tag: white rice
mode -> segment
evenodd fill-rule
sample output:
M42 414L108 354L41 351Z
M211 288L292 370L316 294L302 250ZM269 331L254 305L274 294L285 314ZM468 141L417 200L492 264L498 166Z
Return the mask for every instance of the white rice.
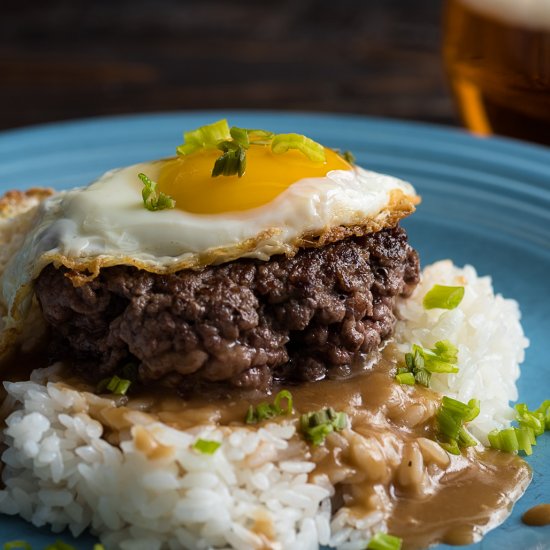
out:
M273 548L288 549L317 549L319 542L328 543L330 508L319 507L330 495L330 488L310 483L307 475L316 465L303 459L302 447L291 448L287 442L296 434L294 425L269 424L255 432L247 428L223 429L210 426L188 431L179 431L157 422L132 429L134 436L137 430L144 430L155 443L169 449L166 456L151 461L131 438L117 447L102 439L103 427L88 414L91 406L101 405L101 398L63 388L52 382L31 381L5 384L10 396L21 402L24 407L9 416L4 434L8 449L3 453L5 490L0 491L0 512L18 514L39 527L48 523L56 533L68 528L76 537L90 526L108 548L153 550L163 548L235 548L243 550L265 548L265 539L252 528L255 522L269 523L278 544ZM198 438L221 442L221 447L212 455L202 454L191 447ZM52 373L38 372L33 379Z
M222 428L206 425L182 432L155 421L133 427L119 447L103 439L103 426L91 417L93 408L112 406L112 402L90 394L79 393L55 382L56 366L34 372L30 382L4 383L9 395L3 407L12 410L2 437L7 448L2 455L4 489L0 491L0 512L19 515L38 526L49 525L57 533L68 527L75 537L90 527L108 549L137 550L231 548L246 550L265 548L307 550L329 543L341 550L363 550L374 532L386 529L384 513L376 511L359 520L341 509L331 518L330 497L334 490L323 475L312 482L307 477L316 465L304 458L304 447L295 436L294 423L268 424L256 431L244 427ZM425 269L422 282L411 298L400 302L396 338L400 351L407 352L413 342L430 348L437 340L448 339L459 347L459 374L433 376L433 388L464 401L477 396L481 401L481 415L473 424L474 434L483 440L490 429L507 425L511 416L508 401L517 397L515 385L526 342L521 328L517 303L494 295L489 277L478 278L472 266L459 269L446 260ZM423 310L423 295L436 283L466 285L465 299L456 310ZM198 438L219 441L222 446L212 455L203 455L191 447ZM135 442L139 432L154 447L166 451L155 458ZM269 539L262 535L261 525L271 533Z
M492 429L508 427L514 415L509 403L518 399L516 383L520 374L519 365L524 359L524 350L529 344L521 327L519 306L515 300L505 299L499 294L495 295L490 276L479 277L473 267L468 265L460 270L449 259L427 266L423 271L421 281L410 298L399 301L398 312L401 320L397 323L395 337L399 350L405 352L410 351L412 343L431 348L438 340L448 340L458 348L458 374L433 374L430 388L443 394L465 402L473 398L480 399L480 415L468 425L473 434L487 445L487 435ZM455 310L424 309L422 303L424 296L435 284L465 286L464 298Z

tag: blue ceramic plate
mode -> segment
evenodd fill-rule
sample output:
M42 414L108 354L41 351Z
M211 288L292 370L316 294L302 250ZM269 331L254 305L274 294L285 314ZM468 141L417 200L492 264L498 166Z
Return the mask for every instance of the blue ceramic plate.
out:
M519 384L520 399L535 407L550 394L550 149L499 139L477 139L462 132L423 125L372 119L363 117L265 112L199 112L107 118L65 123L0 133L0 191L33 186L51 186L61 189L88 183L110 168L170 155L181 141L182 131L228 116L231 123L244 127L263 127L279 132L302 132L329 146L352 151L361 165L411 181L424 199L417 213L405 222L412 243L418 249L424 265L449 256L458 264L471 263L483 274L492 274L497 292L519 300L523 314L524 328L531 341ZM531 506L550 499L550 436L541 437L533 456L528 459L534 471L532 484L505 524L490 533L483 542L469 548L509 550L550 550L550 527L528 528L520 522L520 515ZM0 515L0 542L24 538L38 550L60 537L45 530L39 530L18 519ZM91 549L93 538L83 537L72 543L79 549ZM73 540L66 532L62 537L67 543Z

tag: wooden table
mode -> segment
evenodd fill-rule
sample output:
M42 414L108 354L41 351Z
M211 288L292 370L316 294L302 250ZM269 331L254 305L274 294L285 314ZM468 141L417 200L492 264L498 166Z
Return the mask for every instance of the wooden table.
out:
M281 0L277 2L246 0L229 1L219 0L189 1L175 0L47 0L29 0L2 7L0 22L0 129L71 118L148 111L241 108L348 112L456 124L455 114L446 86L440 56L441 0Z

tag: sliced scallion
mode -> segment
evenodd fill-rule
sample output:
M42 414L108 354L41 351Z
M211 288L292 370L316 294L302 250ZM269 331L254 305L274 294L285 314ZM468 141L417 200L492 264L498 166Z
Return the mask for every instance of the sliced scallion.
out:
M414 374L414 376L415 382L425 387L429 387L431 378L431 373L427 370L423 368L419 369L417 369Z
M460 454L460 448L474 446L479 442L469 433L464 424L476 418L480 412L479 401L473 398L466 404L445 395L442 399L441 404L436 415L436 419L438 430L437 438L442 447L452 454Z
M101 380L98 385L96 390L98 394L106 391L118 395L125 395L132 383L131 380L121 378L114 374L112 377Z
M464 296L465 290L463 286L448 286L436 284L428 292L424 297L423 302L424 309L433 309L438 308L451 310L456 308L461 302Z
M409 372L404 372L406 373L401 373L397 374L395 378L400 384L409 385L414 385L416 381L415 379L415 375L413 373Z
M215 177L222 175L227 176L236 175L241 178L244 174L246 169L246 151L245 147L239 146L235 148L227 146L222 148L224 152L215 162L211 175Z
M291 393L287 390L281 390L275 397L273 403L268 403L266 402L260 403L255 407L252 405L249 406L245 420L246 424L253 424L279 416L292 414L293 408L293 402ZM283 404L286 400L286 406Z
M347 415L343 412L337 412L331 407L317 411L303 414L300 416L300 429L306 439L316 446L324 443L326 436L334 431L340 431L347 427Z
M203 149L216 149L219 142L231 139L231 135L227 120L223 119L209 125L205 125L193 130L184 133L184 143L176 148L179 155L187 155Z
M217 441L203 439L199 439L194 443L193 448L203 454L210 455L214 454L221 445L221 443Z
M528 455L532 454L532 446L536 444L536 438L546 431L550 429L550 400L546 400L536 409L531 412L525 403L515 404L516 418L519 427L512 427L501 430L494 430L488 434L490 446L496 449L507 452L516 452L521 451Z
M292 414L293 408L293 401L292 394L287 390L282 390L275 395L274 404L276 410L278 415L288 415ZM283 401L286 401L286 407L282 406Z
M271 149L274 154L282 154L291 149L299 150L302 153L311 161L319 163L325 162L326 158L325 152L323 146L301 134L290 133L288 134L278 134L273 137L271 144Z
M366 550L401 550L402 546L402 539L398 537L390 535L386 533L379 532L374 535L369 542Z
M156 211L166 209L171 209L175 207L175 200L162 192L157 192L157 183L153 181L143 173L139 173L138 176L144 186L142 190L142 199L145 208L151 211Z
M272 153L281 154L291 149L298 150L313 162L324 162L326 158L324 147L304 135L296 134L275 134L266 130L229 127L227 120L223 119L212 124L203 126L191 131L184 133L184 143L176 148L177 154L185 156L206 149L219 149L223 154L216 159L212 172L212 177L237 175L242 178L246 169L246 154L251 145L270 145Z
M396 379L401 383L409 383L413 380L409 377L401 376L408 372L412 374L415 382L429 388L432 373L456 373L459 369L455 366L458 361L458 350L451 342L444 340L436 342L432 349L426 349L414 343L410 352L405 354L405 366L398 369ZM402 382L402 380L407 380L407 382Z

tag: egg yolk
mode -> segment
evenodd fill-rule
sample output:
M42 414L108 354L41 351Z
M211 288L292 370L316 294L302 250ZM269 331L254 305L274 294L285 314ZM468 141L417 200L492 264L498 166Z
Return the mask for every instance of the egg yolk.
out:
M224 212L248 210L269 203L292 184L301 179L312 177L324 177L330 170L351 170L351 165L335 152L325 147L326 159L323 163L313 162L299 151L291 150L283 154L273 154L269 146L251 145L247 151L246 170L243 176L224 176L212 177L211 174L215 161L222 153L217 150L204 150L185 156L181 156L165 163L158 178L158 189L176 200L176 208L197 214L215 214Z

